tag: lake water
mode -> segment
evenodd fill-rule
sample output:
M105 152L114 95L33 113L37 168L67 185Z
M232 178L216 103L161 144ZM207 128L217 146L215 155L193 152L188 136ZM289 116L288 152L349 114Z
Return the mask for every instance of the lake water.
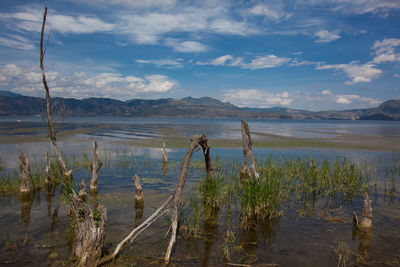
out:
M232 230L235 240L230 246L231 254L230 262L222 258L226 235L226 206L222 207L215 216L218 223L201 222L201 238L193 239L179 238L171 260L171 265L184 266L200 265L209 266L236 264L268 266L273 263L282 266L337 266L338 255L333 251L340 245L344 247L347 265L375 266L379 265L396 266L400 264L399 243L400 200L397 190L400 166L400 122L356 121L248 120L255 147L255 155L261 161L266 161L269 156L277 160L284 158L314 158L319 162L347 157L360 166L366 166L370 175L370 194L373 202L374 216L372 237L366 241L352 235L352 212L361 213L362 197L357 196L328 210L323 199L316 203L317 207L313 212L300 212L304 207L292 199L278 219L259 224L253 229L242 230L237 227L240 223L240 203L235 203L232 208ZM111 251L121 239L125 237L138 222L148 217L176 186L180 164L191 136L198 133L206 134L212 146L211 153L213 160L223 162L225 173L233 172L234 164L242 162L240 119L136 118L118 118L113 117L79 118L66 118L58 124L60 149L71 160L80 161L86 153L90 159L93 139L98 141L100 155L105 163L99 174L99 194L90 196L89 203L94 204L98 202L106 206L108 215L106 248ZM55 190L52 195L39 191L28 201L20 201L19 196L14 194L0 194L0 265L18 266L25 265L46 266L66 263L72 252L69 232L70 221L66 215L68 208ZM47 139L47 127L39 117L0 117L0 146L2 175L14 173L18 165L17 144L21 147L33 165L39 166L43 160L45 151L53 151ZM141 266L162 264L158 259L164 255L169 239L163 237L169 228L162 219L150 227L130 246L124 249L117 262L122 265L137 263ZM185 202L198 191L198 183L205 175L201 164L202 154L195 153L185 189ZM145 204L142 218L138 218L134 207L133 176L136 172L141 178L145 196ZM78 183L83 179L89 185L90 173L88 168L74 168L74 179ZM166 142L168 149L168 171L163 170L161 161L162 141ZM327 220L327 214L333 212L335 220ZM56 259L49 259L48 255L57 253ZM9 249L10 244L16 244L17 249ZM26 236L30 241L23 243Z

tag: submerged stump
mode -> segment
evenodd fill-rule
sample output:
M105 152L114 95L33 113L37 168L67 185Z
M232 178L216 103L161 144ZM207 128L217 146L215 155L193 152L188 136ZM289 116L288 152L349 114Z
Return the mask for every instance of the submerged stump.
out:
M85 180L82 180L80 186L80 192L79 190L78 196L82 201L86 201L87 200L86 185L84 181Z
M143 208L144 202L144 197L143 190L141 185L139 176L135 174L134 178L135 196L135 208Z
M107 222L106 208L102 205L98 205L96 209L93 211L89 208L88 204L83 201L74 193L70 195L70 197L75 223L75 243L73 247L73 254L78 260L78 266L96 266L102 255L102 249L104 244L106 231L106 220Z
M93 146L93 155L91 167L92 176L90 184L90 191L97 192L98 186L98 174L102 166L102 162L100 159L97 149L97 143L98 142L94 141Z
M29 161L27 157L23 154L22 150L19 146L18 148L19 158L19 164L20 184L20 194L30 194L32 187L30 181L30 175L31 177Z

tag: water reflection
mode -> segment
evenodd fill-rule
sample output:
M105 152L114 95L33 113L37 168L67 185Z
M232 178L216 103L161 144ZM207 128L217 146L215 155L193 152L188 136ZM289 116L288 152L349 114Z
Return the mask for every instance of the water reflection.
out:
M21 214L21 220L22 222L25 226L26 227L29 225L30 221L31 214L31 210L34 198L31 193L21 193L20 196Z

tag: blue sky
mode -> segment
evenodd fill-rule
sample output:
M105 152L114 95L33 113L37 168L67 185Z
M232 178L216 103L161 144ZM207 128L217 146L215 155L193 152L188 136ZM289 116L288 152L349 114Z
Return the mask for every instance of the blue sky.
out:
M400 0L275 0L271 1L177 0L86 0L44 1L2 0L0 4L0 89L33 96L44 96L40 78L39 59L39 39L44 5L48 6L47 32L50 36L45 61L46 72L53 96L80 98L105 97L123 100L138 98L173 98L210 96L239 106L258 107L283 106L293 108L313 110L344 109L373 107L389 99L400 99Z

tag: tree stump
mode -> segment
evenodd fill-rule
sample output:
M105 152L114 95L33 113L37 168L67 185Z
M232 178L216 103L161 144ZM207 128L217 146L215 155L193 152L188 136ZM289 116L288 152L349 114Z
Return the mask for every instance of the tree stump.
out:
M372 228L372 217L373 219L372 213L372 209L371 200L368 194L369 193L365 193L363 202L363 206L361 216L361 220L360 222L356 214L354 212L354 222L356 226L359 230L366 231L371 230Z
M20 183L20 193L23 194L28 194L30 193L32 189L30 181L30 167L28 158L24 155L20 147L18 147L19 159L19 163Z
M90 191L94 191L97 192L98 186L98 174L102 165L99 155L97 151L97 143L98 142L94 141L93 146L93 155L91 167L92 176L90 184Z
M70 195L71 203L75 221L75 243L73 249L73 255L78 258L78 266L96 266L102 255L102 249L104 244L106 231L106 220L107 222L106 208L102 205L98 205L96 210L92 212L87 203L83 201L74 193Z
M252 142L250 134L249 126L245 120L242 120L241 123L242 140L243 148L243 153L244 159L243 164L240 171L240 179L241 181L245 181L249 178L253 177L254 178L259 179L259 175L256 170L254 157L252 149ZM249 171L248 164L248 160L250 158L250 169Z
M52 188L51 187L51 182L50 165L50 161L49 156L47 150L45 153L46 168L45 169L45 184L48 189Z
M165 142L163 142L163 151L162 156L163 164L166 164L168 161L167 153L166 149Z
M142 187L140 182L140 178L135 174L134 178L135 196L135 208L143 208L144 202L144 196Z
M84 181L85 180L82 180L80 186L80 190L78 194L78 196L81 200L85 202L87 200L86 185Z

